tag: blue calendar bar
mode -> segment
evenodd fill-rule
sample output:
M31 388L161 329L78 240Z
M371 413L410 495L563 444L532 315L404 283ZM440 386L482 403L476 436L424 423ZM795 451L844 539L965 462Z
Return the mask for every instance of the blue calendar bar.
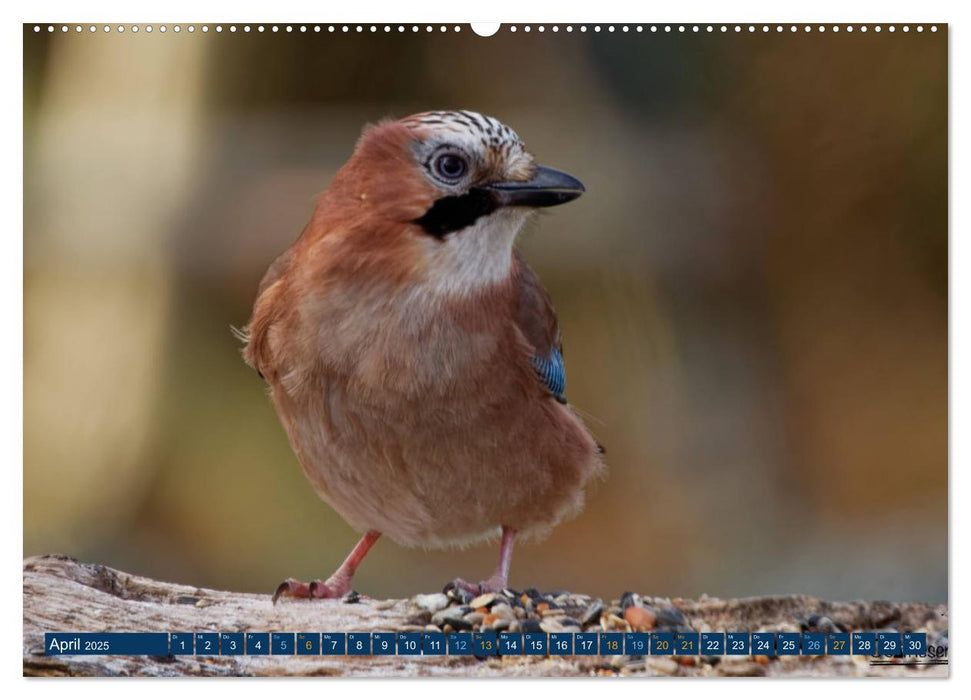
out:
M320 655L320 645L321 637L320 633L298 633L296 647L298 655Z
M196 633L195 638L195 643L196 655L217 655L219 652L219 633Z
M524 647L526 655L546 655L548 652L548 635L544 632L528 632L524 634Z
M802 655L825 655L825 636L821 633L803 633L802 638Z
M501 632L498 639L499 649L499 654L504 656L523 655L523 637L522 633Z
M270 633L271 645L271 653L274 655L294 655L296 646L295 637L295 633Z
M698 654L700 640L698 632L677 632L674 638L674 654L682 656L692 656ZM633 653L628 650L628 654Z
M447 642L445 633L431 632L424 632L421 639L422 651L423 655L442 655L446 654ZM405 635L399 635L399 650L402 643L401 638Z
M623 653L623 644L624 642L623 633L600 633L600 655L619 655Z
M368 633L347 633L347 653L350 655L371 655L371 635Z
M173 655L194 655L194 635L189 632L179 632L177 633L170 633L170 653Z
M423 650L423 637L421 632L408 632L406 633L399 633L397 637L397 643L398 655L421 655ZM444 654L445 644L445 638L444 633L424 633L424 654ZM433 636L436 639L428 639Z
M923 632L905 632L903 635L903 653L907 656L915 656L922 657L927 655L927 635Z
M45 651L47 655L272 655L338 656L359 655L467 655L482 658L490 656L645 655L663 656L790 655L924 656L928 653L926 632L762 632L657 632L645 633L589 632L582 633L556 632L497 633L487 630L473 633L409 632L292 633L228 632L107 633L45 632Z
M270 645L269 634L265 633L247 633L245 638L246 642L246 655L268 655L270 652Z
M703 632L700 636L700 654L707 656L720 656L725 654L725 644L726 632Z
M395 655L397 646L396 639L396 634L393 632L377 632L372 634L373 655Z
M747 632L726 632L726 651L727 655L750 655L750 634Z
M630 655L648 655L650 646L650 635L646 632L632 632L624 634L625 654Z
M777 634L776 654L781 656L790 655L799 655L801 646L801 634L794 632L781 632Z
M879 632L877 634L878 654L885 656L901 656L902 650L902 636L900 632Z
M875 656L877 652L876 634L872 632L854 632L852 635L852 654L862 656Z
M550 655L572 655L573 651L574 633L557 632L549 634L549 651Z
M472 638L470 634L466 633L450 632L447 636L448 655L472 655Z
M651 632L650 655L672 655L674 648L674 637L673 633L667 632Z
M752 654L766 656L772 656L776 655L776 637L775 633L769 632L753 632L751 636L751 644Z
M88 633L54 632L45 634L45 655L156 655L167 656L169 652L169 633Z
M497 634L494 632L473 632L473 652L476 657L496 656L499 648Z
M346 655L346 633L323 633L321 636L321 653L324 655L337 655L341 656Z
M244 635L241 633L220 633L220 653L223 655L240 655L244 653Z
M827 655L850 655L851 651L850 636L848 633L829 633L826 638L827 640Z
M590 632L586 633L576 633L574 637L574 655L597 655L599 648L598 639L599 635L595 632Z

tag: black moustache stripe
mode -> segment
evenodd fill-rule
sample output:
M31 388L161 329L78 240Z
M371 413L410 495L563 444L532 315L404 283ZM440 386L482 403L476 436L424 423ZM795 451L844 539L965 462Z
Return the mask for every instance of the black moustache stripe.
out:
M458 196L451 196L440 198L419 218L414 221L427 233L441 240L448 234L465 228L475 223L480 217L489 215L502 206L494 192L479 188L471 188L468 193Z

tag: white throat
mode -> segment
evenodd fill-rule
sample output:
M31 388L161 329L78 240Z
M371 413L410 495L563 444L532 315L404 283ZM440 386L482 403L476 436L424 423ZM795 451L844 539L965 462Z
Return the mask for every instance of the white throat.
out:
M467 295L507 279L511 272L513 247L516 237L528 216L529 210L514 207L500 209L487 216L482 217L469 227L450 233L442 241L427 235L425 244L429 274L424 287L436 294L444 296L458 296Z

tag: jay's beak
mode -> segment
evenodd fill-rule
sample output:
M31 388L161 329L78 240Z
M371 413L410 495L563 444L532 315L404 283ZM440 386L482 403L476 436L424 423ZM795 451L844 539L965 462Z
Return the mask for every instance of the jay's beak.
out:
M564 172L540 165L531 179L519 182L503 182L490 184L485 188L493 191L500 206L546 207L559 205L577 199L585 190L583 184L576 178Z

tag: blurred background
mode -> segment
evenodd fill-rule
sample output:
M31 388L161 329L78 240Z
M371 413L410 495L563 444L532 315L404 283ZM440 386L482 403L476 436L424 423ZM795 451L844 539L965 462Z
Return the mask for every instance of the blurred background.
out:
M586 511L542 541L517 548L510 584L618 596L623 590L674 596L808 593L827 597L947 600L947 28L932 33L677 33L509 31L484 39L469 30L313 33L173 33L40 33L25 28L24 315L24 554L59 552L178 583L270 593L283 578L328 576L358 537L306 484L258 376L243 364L229 325L244 325L266 266L301 233L315 199L349 155L364 123L430 109L473 109L511 124L541 162L575 173L588 187L584 198L535 218L520 245L553 296L565 338L568 394L607 449L610 476L590 492ZM361 567L354 587L370 595L401 597L437 589L457 575L477 580L493 569L495 545L459 551L410 551L384 540Z

